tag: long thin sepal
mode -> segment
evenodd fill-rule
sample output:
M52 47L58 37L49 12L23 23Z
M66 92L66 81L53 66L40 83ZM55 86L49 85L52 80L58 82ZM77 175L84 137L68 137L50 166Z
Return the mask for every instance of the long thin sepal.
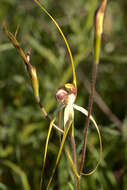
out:
M44 151L44 155L43 162L42 171L40 185L40 190L42 190L43 177L44 173L45 165L46 161L47 151L48 147L49 139L53 125L53 124L55 120L54 118L50 123L50 124L47 137Z
M46 189L47 190L48 190L52 181L54 174L56 170L56 168L60 159L61 155L64 145L66 139L69 131L72 124L72 120L71 120L67 122L64 133L60 146L56 161L55 165L53 169L52 173L47 186Z
M35 3L47 14L56 26L58 29L61 35L64 40L69 54L71 62L73 75L73 83L75 87L77 87L76 76L74 62L71 50L67 40L64 34L58 24L55 20L44 7L40 4L38 0L34 0Z
M91 114L90 119L94 125L97 131L99 139L100 149L99 158L96 166L93 170L88 173L81 173L81 175L88 175L86 176L93 174L95 172L99 165L102 157L102 141L101 136L98 125L97 124L92 115ZM82 107L78 106L74 104L73 105L74 109L75 109L81 112L82 113L86 116L88 116L88 111Z

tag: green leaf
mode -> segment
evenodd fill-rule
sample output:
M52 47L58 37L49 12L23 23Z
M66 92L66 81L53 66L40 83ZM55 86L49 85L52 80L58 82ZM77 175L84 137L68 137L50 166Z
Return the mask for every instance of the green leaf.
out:
M4 184L0 182L0 190L7 190L8 189Z
M24 190L30 190L31 189L26 175L22 169L20 167L8 160L6 160L2 162L3 164L11 169L17 174L18 174L21 179L21 180Z

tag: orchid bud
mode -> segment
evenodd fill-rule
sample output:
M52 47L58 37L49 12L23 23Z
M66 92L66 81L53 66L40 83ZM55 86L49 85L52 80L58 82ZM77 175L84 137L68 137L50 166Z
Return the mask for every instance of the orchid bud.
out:
M105 9L107 2L107 0L102 0L102 1L96 12L95 17L95 28L96 34L100 36L102 34L103 30L103 23L104 17Z
M35 96L38 102L40 100L39 95L39 87L37 75L36 70L36 68L31 65L29 71L29 73L31 77L32 85L34 92Z
M96 11L95 16L95 32L94 36L95 40L94 45L94 60L97 65L99 63L99 59L101 44L101 36L103 32L103 23L105 10L107 2L107 0L102 0L101 4L100 5Z

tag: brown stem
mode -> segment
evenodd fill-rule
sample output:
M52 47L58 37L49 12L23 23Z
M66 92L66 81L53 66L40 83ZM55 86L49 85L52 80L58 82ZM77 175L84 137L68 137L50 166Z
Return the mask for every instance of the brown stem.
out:
M89 99L88 112L88 116L86 120L85 126L85 130L83 146L82 151L81 158L81 162L79 164L79 173L80 177L83 169L83 166L85 161L86 153L86 147L87 143L88 129L90 121L90 117L92 109L94 94L95 85L96 81L97 67L99 63L100 50L101 46L101 37L103 30L103 24L105 8L107 3L107 0L102 0L99 6L96 11L95 15L94 32L94 62L92 76L91 90Z
M95 63L94 62L93 69L92 80L91 87L91 91L89 99L88 111L88 115L86 120L85 127L84 139L82 151L81 156L81 160L79 164L79 174L80 176L83 169L84 161L85 163L86 151L87 139L88 133L88 129L90 121L90 117L92 109L93 102L94 92L96 80L97 66L99 64Z

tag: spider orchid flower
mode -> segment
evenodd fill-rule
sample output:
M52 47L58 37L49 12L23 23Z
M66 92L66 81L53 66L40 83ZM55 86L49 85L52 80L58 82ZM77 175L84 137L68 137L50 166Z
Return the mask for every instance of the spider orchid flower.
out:
M26 56L24 52L21 48L17 40L16 39L16 34L15 36L7 30L7 28L5 24L3 24L3 27L7 36L11 42L15 47L23 59L30 77L31 79L33 89L36 100L40 107L46 119L50 120L50 124L47 137L45 146L43 163L41 180L40 185L40 190L42 189L42 185L45 166L49 139L51 133L52 127L56 128L57 130L63 134L61 141L60 146L56 160L55 165L52 171L46 190L48 190L53 178L55 171L60 159L61 155L67 136L72 137L73 142L74 144L74 110L76 110L80 112L88 118L89 118L92 123L95 127L97 131L99 139L100 151L99 155L99 159L96 166L93 170L86 174L81 172L81 173L77 171L76 160L77 159L72 159L70 154L68 150L66 148L65 151L66 153L71 166L74 173L79 182L80 180L80 176L83 175L90 175L94 173L98 166L101 160L102 148L102 142L100 132L97 124L93 117L92 116L90 111L90 113L84 108L75 104L74 103L76 99L77 95L77 85L75 67L74 62L70 48L66 38L63 33L61 29L55 20L49 13L40 3L38 0L33 0L41 9L41 10L47 14L47 15L53 22L56 26L60 33L66 45L68 53L69 53L72 70L73 79L72 83L67 83L61 87L57 89L56 93L55 94L56 101L62 104L56 111L56 113L60 111L64 108L64 130L60 129L59 127L55 125L55 116L52 120L50 118L46 112L46 110L42 106L40 102L39 91L39 84L35 67L33 67L30 63L30 55ZM99 57L101 40L101 35L103 31L103 23L104 13L107 1L108 0L102 0L102 1L99 7L96 12L95 17L95 34L94 55L94 60L96 65L98 65L99 61ZM70 133L69 134L70 128L72 133ZM75 153L76 155L76 150Z

